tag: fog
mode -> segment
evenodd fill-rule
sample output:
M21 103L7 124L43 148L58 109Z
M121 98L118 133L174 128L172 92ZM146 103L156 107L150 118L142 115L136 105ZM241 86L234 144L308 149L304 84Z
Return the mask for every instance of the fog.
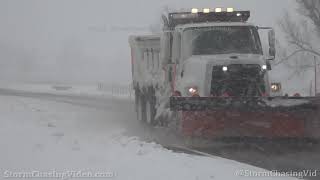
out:
M0 34L0 76L2 80L14 81L57 82L113 82L130 83L131 76L130 51L127 38L131 34L141 34L148 33L151 25L159 24L161 11L166 7L174 9L197 7L232 7L243 10L251 10L252 14L250 21L262 26L277 26L277 22L282 15L284 10L294 10L295 5L293 0L248 0L244 1L234 0L202 0L196 1L192 0L176 0L172 1L166 0L139 0L135 1L123 0L32 0L22 1L18 0L0 0L0 23L1 27Z

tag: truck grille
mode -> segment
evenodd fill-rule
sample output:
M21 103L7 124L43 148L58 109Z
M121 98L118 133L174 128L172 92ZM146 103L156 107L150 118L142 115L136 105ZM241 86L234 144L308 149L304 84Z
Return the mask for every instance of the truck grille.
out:
M212 72L211 91L211 95L216 96L224 96L224 95L241 97L244 96L262 96L266 91L264 77L260 65L233 64L228 66L228 71L225 72L222 70L223 66L214 66Z

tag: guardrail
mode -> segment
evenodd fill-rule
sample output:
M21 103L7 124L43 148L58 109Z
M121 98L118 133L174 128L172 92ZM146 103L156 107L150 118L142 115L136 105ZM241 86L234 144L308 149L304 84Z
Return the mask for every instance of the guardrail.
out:
M72 89L72 86L67 86L57 85L53 85L52 88L58 91L66 91Z
M131 84L129 85L110 84L99 83L98 84L98 90L104 92L110 93L113 97L120 97L118 96L125 97L134 98L134 92L133 88Z

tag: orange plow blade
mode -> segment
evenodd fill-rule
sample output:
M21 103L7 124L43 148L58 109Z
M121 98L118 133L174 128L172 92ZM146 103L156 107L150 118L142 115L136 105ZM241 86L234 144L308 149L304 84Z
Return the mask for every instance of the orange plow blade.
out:
M195 98L173 97L171 100L172 110L178 111L180 119L181 132L184 136L191 137L200 137L212 139L227 138L239 138L239 137L276 139L287 138L301 138L320 139L320 124L319 101L312 99L275 99L247 98L245 100L242 98L201 98L197 97Z

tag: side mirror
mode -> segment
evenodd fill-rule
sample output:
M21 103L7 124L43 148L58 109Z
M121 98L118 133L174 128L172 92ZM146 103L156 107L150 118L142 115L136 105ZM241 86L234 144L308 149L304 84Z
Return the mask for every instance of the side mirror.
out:
M270 59L274 60L275 58L276 53L275 42L275 32L274 30L270 30L268 33L269 47L269 56L273 58Z
M169 22L166 16L164 15L161 16L163 23L164 27L168 28L167 27L169 26Z
M270 71L272 70L272 67L269 61L267 61L267 70Z

